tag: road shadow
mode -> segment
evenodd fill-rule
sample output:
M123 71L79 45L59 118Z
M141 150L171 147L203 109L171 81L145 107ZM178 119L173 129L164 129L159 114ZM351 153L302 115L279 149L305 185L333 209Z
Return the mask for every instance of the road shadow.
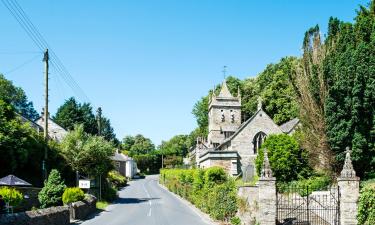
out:
M149 201L150 200L156 200L161 198L124 198L120 197L112 204L137 204Z

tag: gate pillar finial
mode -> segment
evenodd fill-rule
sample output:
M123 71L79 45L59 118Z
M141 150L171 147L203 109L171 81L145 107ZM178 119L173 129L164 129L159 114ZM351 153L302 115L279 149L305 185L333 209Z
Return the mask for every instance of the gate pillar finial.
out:
M341 225L357 225L357 214L359 194L359 177L356 176L356 173L353 167L351 157L351 152L347 146L346 151L346 155L344 165L342 170L338 179L338 184L340 191L340 219Z

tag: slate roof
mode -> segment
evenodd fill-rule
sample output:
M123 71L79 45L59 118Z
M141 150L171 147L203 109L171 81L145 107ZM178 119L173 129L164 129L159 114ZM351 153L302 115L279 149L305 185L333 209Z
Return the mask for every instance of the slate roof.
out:
M295 118L281 125L280 126L280 127L283 132L288 134L289 133L298 125L300 120L297 118Z
M131 158L121 153L119 153L116 151L114 155L113 157L112 155L111 159L114 161L121 161L123 162L131 160Z

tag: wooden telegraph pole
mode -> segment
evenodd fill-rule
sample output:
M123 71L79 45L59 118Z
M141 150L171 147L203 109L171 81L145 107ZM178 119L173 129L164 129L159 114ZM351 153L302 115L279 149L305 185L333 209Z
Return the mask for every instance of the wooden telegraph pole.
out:
M46 49L43 60L45 63L45 96L44 117L44 138L47 144L48 138L48 119L49 115L48 104L49 100L48 99L49 95L48 94L49 89L48 85L49 81L49 56L48 49ZM48 148L46 144L45 148L43 164L42 166L44 179L45 181L47 178L47 174L46 163L48 155L47 156Z
M101 136L101 131L102 123L101 125L102 119L102 111L101 107L98 107L97 112L97 118L98 132L98 136ZM101 200L101 196L102 182L102 177L103 176L99 175L99 200Z

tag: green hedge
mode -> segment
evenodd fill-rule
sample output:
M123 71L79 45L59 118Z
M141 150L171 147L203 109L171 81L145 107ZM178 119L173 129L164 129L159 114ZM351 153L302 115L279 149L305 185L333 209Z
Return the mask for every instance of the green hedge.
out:
M160 182L173 192L188 200L203 211L209 214L213 219L229 222L233 216L234 217L237 210L237 189L234 180L228 177L224 170L219 167L213 167L205 170L199 169L191 169L187 170L183 169L165 169L161 170Z
M361 190L360 194L358 210L358 224L368 225L372 225L375 224L375 183L370 183L370 181L367 185L366 183Z

